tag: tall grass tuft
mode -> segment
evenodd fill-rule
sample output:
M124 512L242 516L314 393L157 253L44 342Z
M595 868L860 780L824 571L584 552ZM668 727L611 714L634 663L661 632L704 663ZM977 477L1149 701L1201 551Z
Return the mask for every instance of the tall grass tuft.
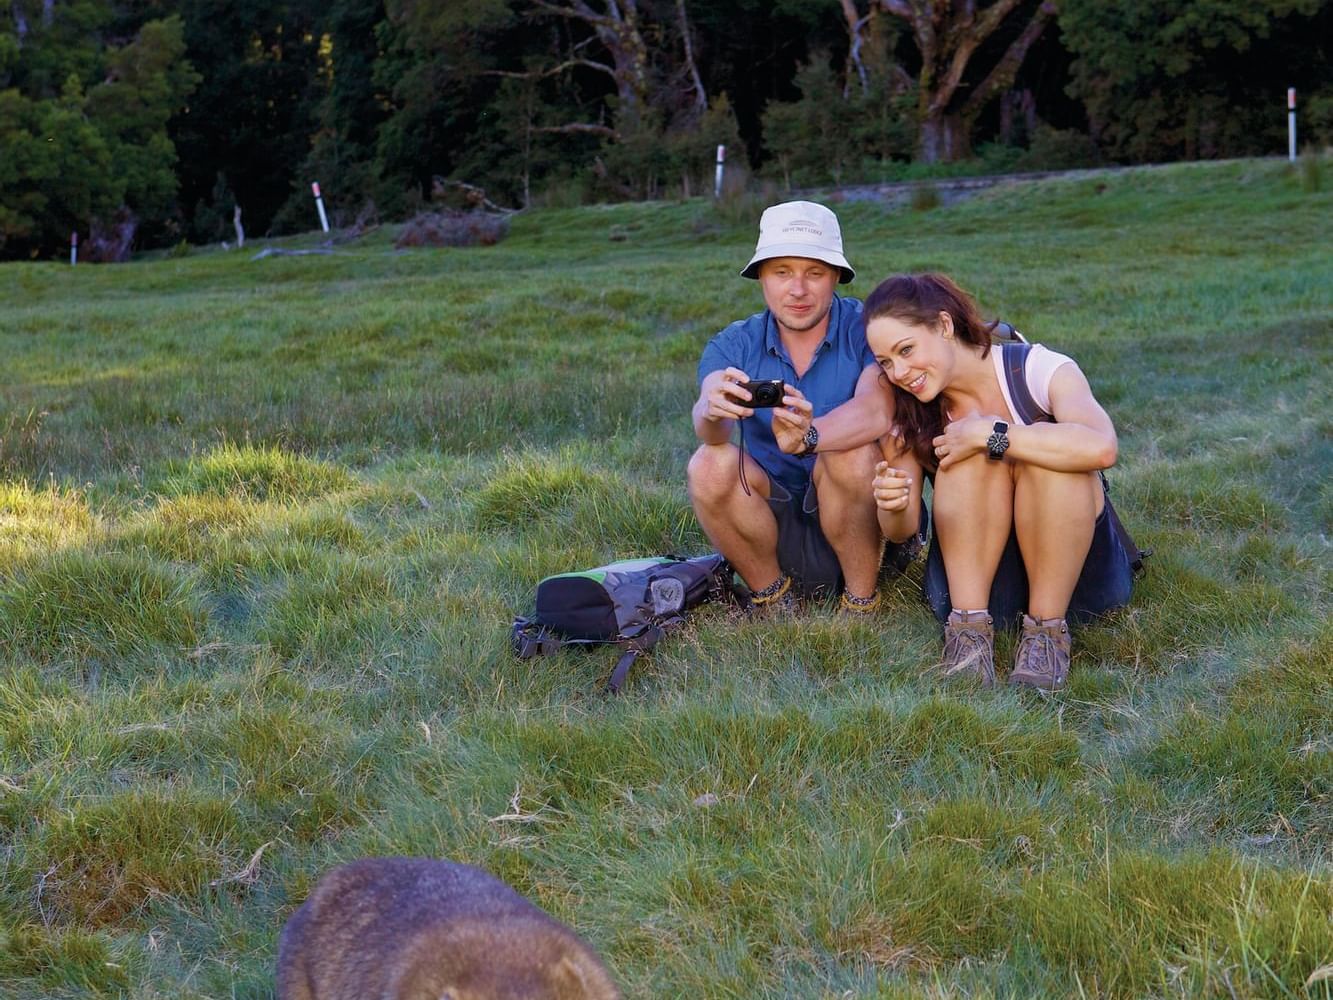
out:
M132 669L133 658L158 651L181 653L199 644L207 617L193 580L185 573L143 556L111 552L99 554L67 549L54 555L0 590L0 652L7 656L28 655L42 660L95 658L118 671Z
M162 492L169 496L200 494L257 501L289 501L305 499L350 488L356 482L348 472L332 464L285 452L275 447L240 446L228 443L201 458L194 459L168 473L162 485Z

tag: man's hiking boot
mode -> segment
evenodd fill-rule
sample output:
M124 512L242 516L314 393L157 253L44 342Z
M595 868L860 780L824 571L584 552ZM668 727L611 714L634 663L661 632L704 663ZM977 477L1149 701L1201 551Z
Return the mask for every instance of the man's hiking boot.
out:
M964 612L955 610L950 614L945 627L944 640L943 671L947 677L962 675L976 678L984 686L990 687L995 683L994 642L993 620L987 612Z
M1009 683L1030 686L1047 693L1062 689L1066 682L1071 656L1071 639L1065 618L1035 619L1025 614L1022 623L1022 630Z

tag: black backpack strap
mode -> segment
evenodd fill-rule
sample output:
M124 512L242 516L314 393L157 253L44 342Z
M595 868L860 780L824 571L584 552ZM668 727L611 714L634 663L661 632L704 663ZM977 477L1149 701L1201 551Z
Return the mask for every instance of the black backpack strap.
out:
M1152 554L1152 549L1141 550L1136 544L1119 518L1111 501L1109 482L1104 472L1099 472L1105 496L1105 511L1110 521L1113 530L1129 560L1134 577L1138 578L1143 574L1145 567L1145 559Z
M524 660L540 655L549 655L555 653L564 645L563 641L548 631L544 626L520 616L515 618L511 628L511 644L515 655Z
M1005 342L998 345L1002 353L1004 376L1016 417L1025 424L1053 421L1053 416L1038 405L1029 389L1025 373L1026 361L1031 349L1031 344L1017 342Z
M608 679L605 690L607 694L617 694L622 688L630 670L636 660L656 646L664 636L666 628L684 621L682 616L676 615L666 619L659 623L648 623L637 629L626 639L627 649L621 656Z

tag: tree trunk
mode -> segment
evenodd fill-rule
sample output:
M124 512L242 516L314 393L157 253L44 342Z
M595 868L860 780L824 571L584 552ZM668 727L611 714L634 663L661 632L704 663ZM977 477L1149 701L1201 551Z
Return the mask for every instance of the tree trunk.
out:
M853 70L859 81L862 94L866 94L869 89L868 75L862 56L867 29L872 22L876 11L873 5L868 15L861 16L854 0L840 0L849 36L848 67L843 95L845 99L850 96L851 78Z
M707 109L708 102L706 92L694 56L690 25L686 14L685 0L677 0L678 15L683 41L686 66L694 93L693 112L696 117L701 117Z
M11 5L11 10L14 21L18 44L20 48L29 32L29 27L20 2L14 0Z
M960 115L939 113L923 119L920 125L918 155L921 162L930 164L951 162L968 158L972 152L970 140L971 123Z
M615 83L618 101L616 121L619 130L631 132L636 129L649 102L648 50L640 29L637 0L606 0L604 12L596 10L584 0L529 0L536 10L580 22L590 28L611 58L609 64L581 57L573 58L562 65L580 65L609 74Z
M909 23L923 63L918 81L919 93L920 158L927 163L947 162L970 156L970 128L988 101L1010 87L1026 53L1056 11L1055 0L1043 0L1024 20L1024 28L980 82L969 86L963 78L981 46L1020 5L1020 0L997 0L979 9L974 0L876 0L882 10Z

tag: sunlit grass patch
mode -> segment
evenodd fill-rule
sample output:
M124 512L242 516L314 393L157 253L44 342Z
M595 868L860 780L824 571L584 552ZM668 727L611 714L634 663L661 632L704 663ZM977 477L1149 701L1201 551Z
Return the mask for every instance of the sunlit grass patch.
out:
M1158 532L1139 540L1154 547L1145 575L1136 582L1130 606L1109 616L1102 624L1076 632L1076 643L1084 654L1147 676L1167 673L1210 650L1218 650L1246 636L1278 627L1302 613L1302 606L1284 581L1255 576L1230 579L1218 573L1217 554L1202 550L1184 531Z
M169 496L200 494L258 501L273 500L295 501L351 488L356 482L350 473L336 465L283 451L275 447L240 446L229 443L200 458L195 458L167 474L162 484L162 492Z
M259 513L254 505L232 496L190 495L165 500L140 514L118 533L115 544L130 551L141 547L155 557L175 562L201 565L214 559L225 546L228 539L246 531L257 519Z
M52 485L36 490L24 481L0 481L0 582L36 557L55 550L87 542L97 531L98 523L81 492Z
M1280 529L1286 521L1281 507L1258 485L1240 481L1228 470L1219 468L1216 461L1174 462L1155 465L1138 473L1126 491L1134 509L1168 524L1204 529L1238 531L1261 529Z
M198 756L197 768L213 782L243 790L241 801L257 828L302 841L311 840L342 828L368 809L373 797L369 771L384 766L387 760L372 753L378 734L356 734L349 727L286 702L267 705L242 702L226 713L204 719L188 738Z
M116 661L155 650L184 651L199 643L207 617L191 578L143 555L66 550L55 555L0 589L0 650L6 655L26 654L44 660L63 657L103 659L118 670L125 664Z

